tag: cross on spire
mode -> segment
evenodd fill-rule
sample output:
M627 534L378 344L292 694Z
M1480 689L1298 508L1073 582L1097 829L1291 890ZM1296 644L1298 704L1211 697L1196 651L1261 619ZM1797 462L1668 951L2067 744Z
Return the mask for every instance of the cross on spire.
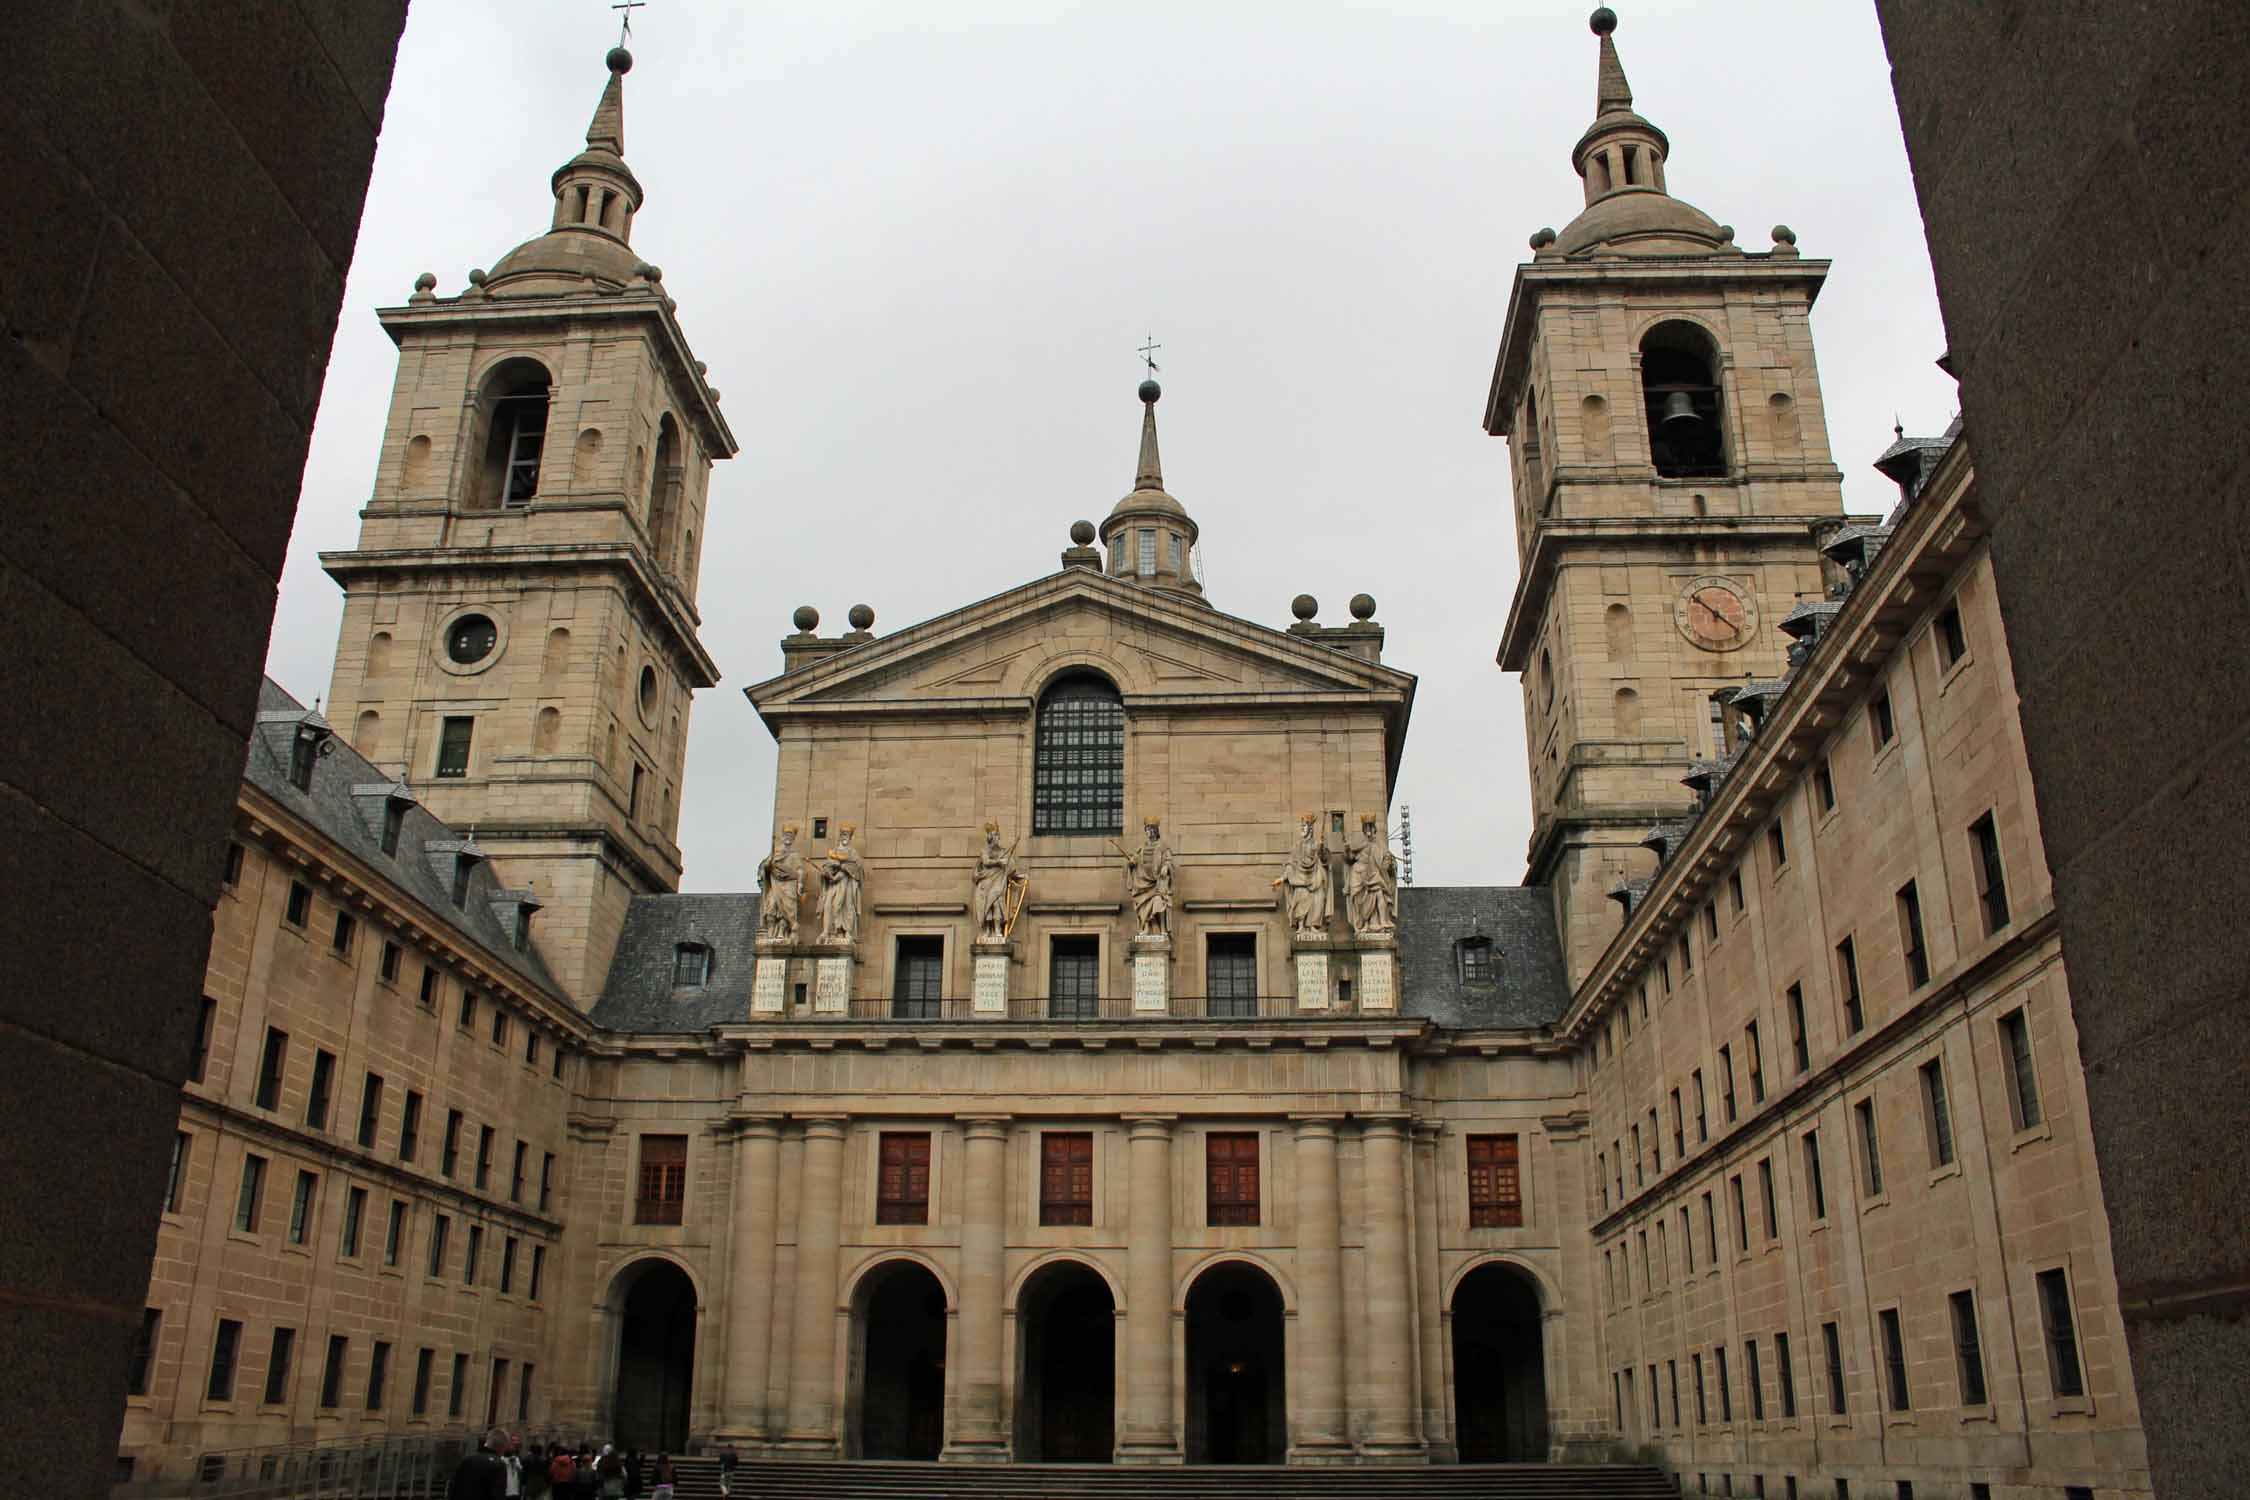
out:
M1147 368L1151 375L1159 372L1159 367L1153 358L1153 353L1163 347L1153 340L1152 332L1139 351Z
M629 43L631 32L631 9L644 8L650 0L622 0L622 3L611 4L611 8L621 13L621 32L618 46L622 47Z

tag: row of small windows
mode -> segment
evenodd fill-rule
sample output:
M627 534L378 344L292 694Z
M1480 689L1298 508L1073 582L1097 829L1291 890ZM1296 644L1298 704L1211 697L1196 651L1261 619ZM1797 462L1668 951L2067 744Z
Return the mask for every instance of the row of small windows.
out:
M1678 1358L1667 1358L1661 1387L1657 1363L1647 1363L1649 1429L1689 1430L1719 1424L1735 1421L1735 1383L1727 1345L1687 1353L1691 1407L1683 1407ZM2055 1399L2077 1399L2085 1395L2085 1377L2068 1275L2063 1267L2036 1271L2034 1285L2050 1390ZM1750 1422L1799 1417L1797 1375L1789 1332L1781 1329L1764 1341L1754 1338L1742 1341L1743 1390ZM1962 1288L1946 1295L1944 1316L1952 1342L1958 1408L1983 1408L1991 1404L1975 1290ZM1877 1310L1879 1410L1895 1414L1915 1410L1902 1306ZM1850 1413L1845 1337L1840 1321L1821 1323L1819 1392L1825 1396L1826 1415L1841 1416ZM1613 1370L1613 1410L1620 1432L1640 1409L1634 1391L1635 1369ZM1769 1389L1765 1357L1770 1351L1774 1378ZM1669 1423L1662 1397L1669 1393Z
M1605 1149L1597 1152L1596 1186L1603 1213L1628 1201L1625 1178L1628 1160L1635 1191L1662 1177L1666 1166L1658 1110L1653 1106ZM2028 1007L2018 1006L2000 1015L1994 1026L2012 1130L2019 1135L2042 1127L2045 1117L2034 1054ZM1916 1077L1931 1170L1953 1165L1957 1156L1951 1098L1942 1059L1933 1057L1919 1066ZM1864 1197L1875 1201L1885 1195L1876 1099L1871 1093L1851 1106ZM1810 1220L1818 1223L1828 1214L1817 1127L1803 1136L1805 1199ZM1690 1153L1682 1089L1675 1087L1668 1092L1673 1166L1679 1167ZM1718 1049L1724 1125L1738 1120L1732 1043ZM1689 1078L1696 1148L1710 1141L1703 1070L1694 1069ZM1754 1022L1745 1032L1753 1105L1765 1100L1762 1055ZM1770 1163L1760 1165L1768 1239L1778 1235ZM1802 1072L1805 1054L1801 1038L1801 996L1794 985L1789 995L1798 1037L1792 1044ZM1736 1176L1736 1207L1740 1218L1740 1177ZM1747 1252L1746 1230L1737 1245Z
M1116 574L1152 578L1158 574L1160 550L1171 574L1185 576L1186 550L1182 535L1175 531L1144 528L1132 531L1120 530L1111 540L1112 571Z

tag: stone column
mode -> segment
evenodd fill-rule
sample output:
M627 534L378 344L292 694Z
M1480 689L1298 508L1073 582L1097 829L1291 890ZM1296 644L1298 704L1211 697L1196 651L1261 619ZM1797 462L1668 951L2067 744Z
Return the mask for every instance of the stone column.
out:
M1433 1121L1417 1121L1413 1127L1414 1268L1416 1301L1419 1315L1422 1428L1432 1462L1457 1462L1457 1452L1447 1420L1446 1351L1438 1238L1438 1145L1441 1127Z
M1172 1226L1171 1154L1174 1116L1128 1116L1131 1158L1126 1325L1127 1356L1125 1418L1117 1453L1119 1463L1178 1464L1183 1458L1173 1412Z
M726 1356L722 1429L724 1436L755 1441L766 1437L768 1373L772 1342L773 1279L776 1258L775 1215L779 1176L780 1118L772 1115L737 1116L736 1183L732 1215L731 1290L726 1313Z
M801 1185L798 1198L798 1240L790 1368L788 1424L779 1446L791 1455L832 1457L837 1453L835 1356L841 1187L846 1117L824 1116L805 1119Z
M1345 1348L1342 1308L1341 1228L1337 1158L1337 1116L1295 1116L1295 1177L1299 1298L1296 1357L1293 1363L1296 1440L1290 1455L1291 1462L1336 1462L1351 1456L1350 1432L1344 1394Z
M1000 1416L1005 1209L1005 1174L1009 1124L1008 1116L961 1116L966 1143L957 1325L959 1374L954 1393L958 1403L942 1457L959 1462L1006 1462L1009 1447Z
M1420 1435L1412 1353L1414 1300L1409 1261L1408 1194L1404 1116L1368 1120L1364 1133L1366 1241L1366 1340L1364 1356L1368 1388L1376 1394L1368 1418L1363 1454L1369 1459L1402 1462L1423 1462L1427 1452Z

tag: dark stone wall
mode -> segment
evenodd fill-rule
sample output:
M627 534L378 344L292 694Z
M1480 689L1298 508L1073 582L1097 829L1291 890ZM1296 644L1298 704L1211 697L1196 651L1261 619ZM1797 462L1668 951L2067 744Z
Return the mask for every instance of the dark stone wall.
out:
M2250 371L2250 8L2237 0L1877 0L1983 497L1996 520L1993 549L2057 899L2133 1361L2160 1497L2239 1495L2250 1467L2250 1239L2242 1230L2250 1177L2250 869L2250 555L2246 555Z
M66 1495L100 1494L108 1486L210 934L210 921L283 560L406 7L405 0L65 0L17 16L0 127L0 655L0 1206L0 1327L0 1471Z

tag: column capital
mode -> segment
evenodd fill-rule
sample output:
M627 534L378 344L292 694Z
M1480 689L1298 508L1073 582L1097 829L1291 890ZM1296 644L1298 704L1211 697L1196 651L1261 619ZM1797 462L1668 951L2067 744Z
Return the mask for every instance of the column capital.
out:
M1132 1139L1169 1139L1178 1121L1179 1116L1168 1114L1127 1114L1120 1117L1130 1128Z
M1413 1123L1413 1117L1405 1113L1392 1113L1362 1114L1357 1116L1365 1136L1384 1138L1403 1138Z
M852 1117L840 1114L794 1115L792 1121L801 1126L807 1138L841 1139L844 1135Z
M1007 1114L956 1114L953 1119L963 1127L966 1138L973 1141L978 1140L1006 1139L1015 1117Z
M724 1123L737 1139L777 1139L781 1133L786 1119L780 1113L733 1113L725 1117Z
M1288 1116L1298 1139L1334 1138L1344 1122L1344 1115L1340 1113L1294 1113Z

